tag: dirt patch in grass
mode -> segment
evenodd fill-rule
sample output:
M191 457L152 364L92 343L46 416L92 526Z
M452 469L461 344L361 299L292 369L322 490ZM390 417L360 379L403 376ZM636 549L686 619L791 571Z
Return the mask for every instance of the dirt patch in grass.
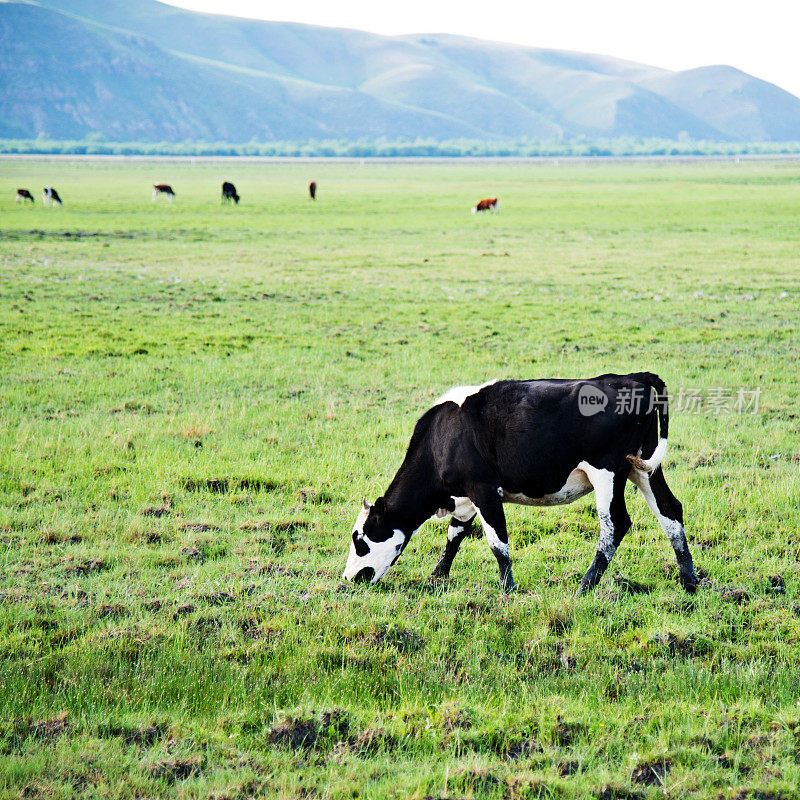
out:
M295 496L300 503L304 505L313 505L330 504L335 502L334 496L328 491L324 489L317 490L312 487L303 487L295 493Z
M572 628L574 622L572 609L568 608L564 609L554 609L548 613L547 623L549 630L558 636L562 636Z
M576 774L580 771L580 762L574 760L559 763L558 766L559 775L562 777L567 777Z
M492 613L492 606L487 602L471 600L457 607L457 611L479 616L486 615Z
M218 531L222 528L214 523L198 522L186 522L179 525L179 530L183 531L198 532Z
M381 728L371 727L364 730L356 736L351 738L348 742L349 749L354 753L362 756L373 755L382 752L390 752L396 749L398 745L396 738Z
M30 726L30 734L38 739L49 740L56 738L67 731L71 727L67 720L67 712L63 711L51 719L38 720Z
M76 544L84 540L79 534L73 533L69 533L48 529L43 531L39 539L39 544Z
M724 601L742 604L749 601L751 597L747 591L739 587L719 584L708 578L701 578L699 585L707 589L718 592Z
M783 576L779 575L774 575L766 578L768 594L769 593L776 595L785 595L786 591L785 582Z
M641 792L620 787L606 785L599 790L596 796L598 800L645 800L645 795Z
M632 595L649 594L654 591L654 587L638 582L624 576L616 575L614 578L614 583L623 593Z
M90 559L71 564L65 568L66 574L83 575L105 571L110 568L106 562L100 558L95 559Z
M503 754L505 758L511 761L515 761L520 759L529 758L535 754L543 752L541 744L535 738L526 738L509 744Z
M677 655L689 657L704 655L711 651L712 647L710 642L693 634L689 634L684 636L669 632L665 634L658 634L652 637L651 641L657 645L664 647L669 651L670 655Z
M239 526L239 530L244 531L264 531L282 533L294 533L301 530L306 530L311 527L311 523L304 520L289 520L285 521L263 520L258 521L251 521L243 523Z
M672 767L672 760L664 758L659 758L651 761L642 763L635 768L632 773L631 780L634 783L647 786L662 786L665 779Z
M202 651L207 643L217 634L224 624L222 620L216 617L200 617L194 620L189 624L188 629L198 640L198 649Z
M442 710L441 721L441 726L445 733L450 734L457 730L464 730L469 728L472 723L472 716L469 712L459 708L453 707L448 707Z
M587 727L584 723L565 721L560 715L557 719L557 723L553 731L553 737L554 741L557 745L566 747L572 745L576 740L587 732Z
M277 745L294 750L309 750L313 748L317 739L319 724L313 717L308 719L289 717L274 725L268 733L267 738L270 744Z
M188 559L197 561L203 563L206 557L202 549L193 545L189 545L181 549L181 555Z
M378 645L392 647L402 653L414 653L425 647L425 638L406 628L400 628L392 626L385 626L373 631L369 638Z
M505 782L500 779L489 771L480 769L469 769L462 772L453 778L453 783L459 790L470 791L478 795L499 793L501 788L505 786Z
M205 595L203 595L199 598L212 605L224 605L236 602L237 597L233 592L227 591L216 591Z
M195 759L175 759L173 760L161 762L153 766L150 771L152 777L164 780L169 783L173 783L185 780L191 777L198 776L201 772L201 767L199 761Z
M155 408L151 405L146 403L142 403L138 401L127 401L122 406L111 408L108 413L115 414L126 412L129 413L140 413L149 415L155 413Z
M103 618L116 618L127 615L129 612L124 606L116 604L103 604L98 607L97 612L98 617Z
M189 478L184 480L183 487L188 491L198 492L203 491L214 493L226 493L234 489L242 491L273 491L280 488L280 484L270 480L256 477L218 477L205 479Z
M163 724L148 725L137 727L109 723L98 727L98 738L120 738L127 744L146 748L151 746L165 735L167 727Z
M159 518L170 515L172 512L172 508L166 505L162 505L158 506L152 506L141 509L139 513L142 516Z

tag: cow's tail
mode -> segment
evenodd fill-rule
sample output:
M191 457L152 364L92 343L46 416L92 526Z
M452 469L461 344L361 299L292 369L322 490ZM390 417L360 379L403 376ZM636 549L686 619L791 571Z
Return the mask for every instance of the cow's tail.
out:
M658 415L659 438L652 453L648 458L644 458L640 455L626 455L627 459L635 470L646 473L652 473L659 467L667 451L668 439L668 397L666 384L654 373L637 373L630 376L630 377L650 387L651 394L649 399L650 409L656 408Z

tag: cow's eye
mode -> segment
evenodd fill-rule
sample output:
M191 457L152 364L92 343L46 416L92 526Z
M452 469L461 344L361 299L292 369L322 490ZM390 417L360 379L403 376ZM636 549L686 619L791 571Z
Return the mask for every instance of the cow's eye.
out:
M354 530L352 537L356 553L359 557L363 557L370 553L370 549L364 538L360 536L358 532Z

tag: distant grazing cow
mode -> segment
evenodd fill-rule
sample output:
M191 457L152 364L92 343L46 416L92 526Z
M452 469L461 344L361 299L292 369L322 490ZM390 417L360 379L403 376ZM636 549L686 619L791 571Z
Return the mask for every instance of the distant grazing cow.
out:
M310 197L313 200L315 200L316 196L317 185L315 181L311 181L308 188Z
M15 202L23 202L29 200L33 205L35 202L33 196L28 189L20 188L16 190Z
M43 188L42 193L43 206L55 206L56 204L59 206L63 205L62 201L57 191L52 187L47 186Z
M600 530L599 543L592 563L580 583L578 595L597 585L631 524L625 503L626 481L635 483L669 539L676 555L682 585L689 593L696 590L697 578L684 530L682 506L669 489L660 465L667 449L668 417L666 385L652 372L623 375L608 374L589 379L508 380L455 388L446 393L417 422L404 460L385 493L370 506L365 500L352 532L344 579L376 583L395 563L413 536L429 518L450 516L446 548L431 577L446 577L475 516L479 517L488 543L498 563L501 581L506 591L514 588L503 503L546 506L567 504L594 490Z
M222 201L229 203L231 199L238 205L240 198L235 187L231 182L225 181L222 185Z
M478 212L490 211L494 212L498 210L498 197L492 197L480 200L471 210L472 215Z
M175 193L170 185L161 183L155 185L154 183L152 196L153 203L159 195L165 195L168 199L170 203L175 196Z

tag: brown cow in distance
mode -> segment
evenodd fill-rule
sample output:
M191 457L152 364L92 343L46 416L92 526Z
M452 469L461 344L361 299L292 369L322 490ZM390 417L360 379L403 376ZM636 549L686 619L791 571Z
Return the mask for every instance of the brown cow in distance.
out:
M488 198L482 199L470 210L472 214L479 212L489 211L493 212L497 211L499 201L497 197L492 197Z
M18 202L23 202L29 199L32 204L35 204L34 198L30 191L26 189L22 188L18 188L16 192L15 201Z
M310 197L310 199L315 200L316 196L317 185L315 181L311 181L308 188Z

